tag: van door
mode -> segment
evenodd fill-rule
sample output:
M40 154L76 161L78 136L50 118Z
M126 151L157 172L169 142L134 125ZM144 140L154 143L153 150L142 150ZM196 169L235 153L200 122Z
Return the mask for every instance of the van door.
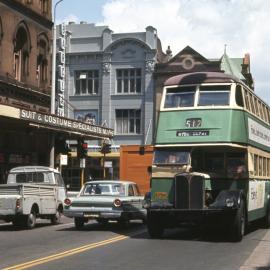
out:
M67 196L66 191L65 185L62 177L60 173L54 173L55 180L57 188L57 195L58 205L59 203L63 204L64 201Z

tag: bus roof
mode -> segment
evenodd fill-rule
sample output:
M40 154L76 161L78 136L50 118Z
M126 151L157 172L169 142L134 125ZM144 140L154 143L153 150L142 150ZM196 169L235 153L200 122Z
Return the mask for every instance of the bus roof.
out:
M227 74L220 72L196 72L192 73L187 73L174 76L170 78L165 81L164 86L181 85L193 84L210 83L224 83L237 82L241 83L241 82L237 77Z

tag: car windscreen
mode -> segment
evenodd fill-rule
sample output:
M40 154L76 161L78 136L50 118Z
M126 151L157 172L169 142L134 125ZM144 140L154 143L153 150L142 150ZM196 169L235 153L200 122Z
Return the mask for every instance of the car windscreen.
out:
M154 158L153 163L155 164L159 164L168 165L173 164L184 165L189 163L190 159L190 152L186 151L168 150L160 150L158 149L154 151Z
M108 195L125 196L125 188L123 184L117 183L88 183L90 184L86 184L81 195Z

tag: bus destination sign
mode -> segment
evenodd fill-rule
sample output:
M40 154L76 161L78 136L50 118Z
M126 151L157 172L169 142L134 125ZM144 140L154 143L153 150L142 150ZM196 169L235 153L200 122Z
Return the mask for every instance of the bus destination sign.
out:
M207 130L195 130L181 131L182 130L176 132L176 136L181 137L199 136L209 136L209 131Z

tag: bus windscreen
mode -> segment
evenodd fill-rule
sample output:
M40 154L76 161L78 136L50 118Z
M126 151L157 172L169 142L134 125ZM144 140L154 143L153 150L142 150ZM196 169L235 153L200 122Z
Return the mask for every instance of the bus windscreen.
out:
M154 154L154 158L153 163L155 164L159 164L168 165L173 164L184 165L189 163L190 159L190 152L179 151L169 150L155 150Z
M170 108L189 107L193 107L194 105L194 100L196 87L181 87L179 88L168 89L166 93L164 108Z

